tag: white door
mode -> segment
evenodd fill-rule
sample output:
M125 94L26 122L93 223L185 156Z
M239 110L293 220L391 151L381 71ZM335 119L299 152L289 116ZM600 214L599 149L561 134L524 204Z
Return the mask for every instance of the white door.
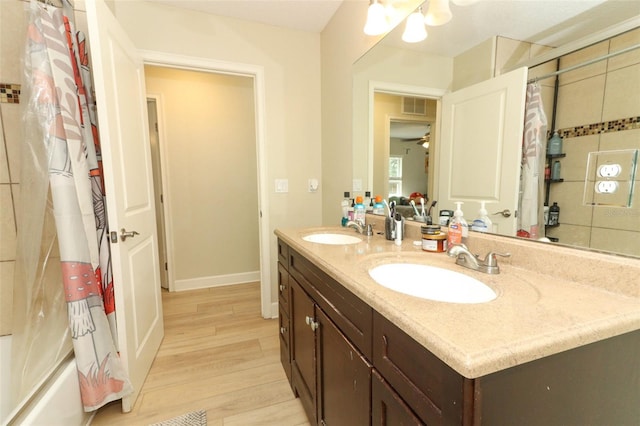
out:
M469 223L476 217L482 200L487 201L487 210L494 225L494 233L516 236L517 224L516 215L518 200L520 171L526 90L527 68L521 68L500 76L443 96L442 104L441 142L438 148L439 155L437 179L439 209L455 209L455 200L464 202L463 209L465 217ZM505 211L511 212L509 217L493 213Z
M122 401L123 411L130 411L137 397L163 337L163 326L154 196L147 116L143 63L136 50L107 7L103 0L91 0L86 2L91 54L94 76L107 199L107 213L111 235L111 247L119 346L120 354L132 382L134 393ZM122 232L136 233L123 240Z

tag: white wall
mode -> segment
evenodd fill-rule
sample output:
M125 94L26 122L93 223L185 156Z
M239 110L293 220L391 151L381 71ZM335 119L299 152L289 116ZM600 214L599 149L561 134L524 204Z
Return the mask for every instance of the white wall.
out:
M307 178L321 178L320 87L320 36L316 34L279 28L266 25L178 9L141 1L128 1L115 3L116 17L137 48L147 50L207 59L258 66L264 68L266 109L265 125L266 149L268 204L271 230L282 227L302 227L320 225L322 185L317 193L307 193ZM275 178L289 179L289 192L285 194L275 192ZM271 260L276 260L276 237L270 232ZM272 268L272 300L277 300L276 281L276 269Z

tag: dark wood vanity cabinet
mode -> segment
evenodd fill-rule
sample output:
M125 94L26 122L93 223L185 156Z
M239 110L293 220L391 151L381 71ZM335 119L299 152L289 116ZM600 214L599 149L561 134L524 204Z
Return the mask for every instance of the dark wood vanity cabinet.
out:
M312 424L329 426L390 425L532 425L593 424L640 425L640 330L579 347L473 379L463 377L407 334L322 271L310 261L279 241L279 272L281 344L282 363L295 394L299 396Z
M300 399L311 423L321 425L368 425L371 421L371 365L361 350L342 330L346 329L355 341L367 342L366 351L371 352L371 309L343 287L320 271L293 250L286 249L289 257L286 270L288 277L288 316L290 336L287 359L283 359L283 367L291 371L290 382L295 393ZM280 259L279 270L284 268ZM344 328L338 327L338 323L343 324Z

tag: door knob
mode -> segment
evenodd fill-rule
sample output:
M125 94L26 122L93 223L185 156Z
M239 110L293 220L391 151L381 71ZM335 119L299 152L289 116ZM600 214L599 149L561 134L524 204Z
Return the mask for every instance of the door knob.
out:
M136 231L126 231L125 227L121 229L120 237L123 242L129 237L133 237L132 238L140 234Z
M494 213L494 215L501 215L506 218L510 217L511 215L511 213L509 209L503 209L505 210Z

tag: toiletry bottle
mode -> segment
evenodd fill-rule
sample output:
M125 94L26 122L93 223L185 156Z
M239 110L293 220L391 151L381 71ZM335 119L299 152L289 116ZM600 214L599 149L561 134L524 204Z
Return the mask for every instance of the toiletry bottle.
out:
M343 195L343 199L341 202L342 217L341 222L341 226L345 226L349 219L350 192L344 192Z
M364 227L365 225L365 219L366 211L365 206L363 203L363 199L361 196L357 196L356 199L356 203L354 207L354 221Z
M373 198L371 197L371 193L370 191L366 191L364 200L365 208L366 212L371 213L372 213L374 205Z
M548 225L551 226L555 226L559 224L559 220L560 208L557 203L558 202L553 202L553 204L549 209L549 221Z
M348 220L353 221L354 219L355 203L353 198L352 197L349 201L348 214Z
M553 164L551 172L551 179L554 180L560 180L561 178L561 165L560 161L554 161Z
M463 216L463 213L461 209L462 202L455 202L456 206L457 206L453 217L450 221L448 231L448 245L450 246L456 244L466 243L468 236L468 225L466 221Z
M563 141L561 137L559 135L557 131L554 131L553 135L549 140L547 146L547 154L550 155L557 155L562 153L562 147Z
M375 198L375 202L373 206L373 214L378 215L385 215L385 210L384 205L382 202L382 198L380 195L376 195Z
M395 218L395 239L394 241L395 245L399 246L402 244L403 234L403 229L402 216L400 213L396 213Z
M492 222L488 216L487 211L485 207L486 202L481 200L481 207L478 213L478 216L472 223L471 229L475 231L484 232L492 232Z

